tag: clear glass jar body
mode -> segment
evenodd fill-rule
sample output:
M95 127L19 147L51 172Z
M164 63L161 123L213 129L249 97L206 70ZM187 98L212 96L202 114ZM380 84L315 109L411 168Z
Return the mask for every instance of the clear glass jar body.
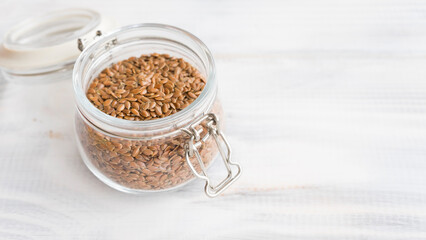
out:
M134 193L170 190L181 186L196 177L186 161L185 147L190 139L188 133L182 130L189 126L197 119L207 113L213 113L221 119L222 109L216 97L217 93L217 83L215 77L215 68L213 59L207 47L198 39L189 33L173 27L157 24L141 24L124 27L98 39L84 50L76 62L73 74L73 80L77 110L75 124L77 142L81 156L88 167L101 181L118 190ZM203 91L195 101L187 107L179 112L164 118L145 121L132 121L115 118L104 113L91 104L86 97L86 91L91 81L104 69L119 61L132 57L152 53L165 53L175 57L182 58L198 69L206 77L207 83ZM213 138L209 138L202 145L197 148L205 167L209 165L218 153L216 145ZM202 122L198 127L201 137L209 132ZM191 156L190 161L198 173L201 169L195 158Z

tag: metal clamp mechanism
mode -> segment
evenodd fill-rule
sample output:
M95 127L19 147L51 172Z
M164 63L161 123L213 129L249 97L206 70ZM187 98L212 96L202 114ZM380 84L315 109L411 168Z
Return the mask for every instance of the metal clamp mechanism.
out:
M192 123L189 127L181 130L190 135L190 139L185 148L185 153L186 161L195 176L206 181L205 190L206 195L210 197L216 197L226 189L241 176L241 170L242 172L240 164L231 161L231 148L224 135L220 130L217 117L214 113L209 113L204 115ZM205 143L210 136L213 136L220 153L225 166L228 172L228 174L226 178L216 186L212 186L210 179L207 175L206 169L199 152L198 149L203 143ZM206 120L206 125L208 132L201 138L200 134L203 130L202 129L198 130L195 127L199 125ZM194 156L194 154L201 169L199 174L189 159ZM238 171L234 174L230 166L235 166ZM222 147L221 143L222 143L226 146Z
M87 46L87 40L85 39L79 38L77 39L78 49L81 51L83 51L85 47L86 44ZM92 39L94 40L99 37L102 36L102 32L99 30L97 30L96 33L95 37Z
M83 38L79 38L77 39L78 49L81 51L83 51L87 45L91 42L96 40L97 39L102 36L102 32L99 30L97 30L95 36L94 36L92 41L88 41L87 39ZM105 47L106 48L108 49L109 48L117 43L117 39L113 39L112 41L107 43Z

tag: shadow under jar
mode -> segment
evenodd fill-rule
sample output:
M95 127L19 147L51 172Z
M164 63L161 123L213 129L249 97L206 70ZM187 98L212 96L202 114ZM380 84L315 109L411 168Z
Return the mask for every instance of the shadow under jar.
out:
M222 122L222 109L217 97L217 86L214 61L210 52L200 40L186 31L170 26L158 24L140 24L125 27L99 38L87 47L77 59L73 73L73 82L77 109L75 126L79 151L86 165L101 181L118 190L131 193L138 193L171 190L182 186L197 177L206 181L205 192L210 197L217 196L239 177L241 170L240 165L231 160L231 150L221 130ZM142 121L132 121L113 117L96 108L85 96L91 82L104 69L118 62L130 58L154 53L164 54L183 59L194 67L203 75L207 82L203 90L196 100L182 110L164 118ZM219 153L225 164L228 176L214 187L205 170Z

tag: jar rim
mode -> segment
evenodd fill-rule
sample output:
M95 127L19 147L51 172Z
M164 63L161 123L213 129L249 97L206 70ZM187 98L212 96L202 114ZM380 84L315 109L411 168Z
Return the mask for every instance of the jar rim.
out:
M137 131L146 131L170 129L175 127L184 121L189 118L195 118L193 111L200 105L209 101L211 106L216 95L217 89L217 84L215 76L215 65L213 57L210 51L204 43L197 37L185 30L170 25L155 23L143 23L139 24L135 24L122 27L99 38L91 43L85 48L77 59L73 71L73 84L74 92L77 104L77 110L85 116L84 113L89 114L101 122L121 129L125 129L132 132ZM187 39L191 41L199 47L207 60L206 73L206 78L207 82L203 90L197 99L188 106L180 111L171 115L162 118L144 121L135 121L117 118L107 114L94 106L87 97L81 79L85 64L92 56L93 52L100 48L106 43L114 39L122 33L143 29L152 30L163 30L186 37ZM94 123L88 119L90 122Z

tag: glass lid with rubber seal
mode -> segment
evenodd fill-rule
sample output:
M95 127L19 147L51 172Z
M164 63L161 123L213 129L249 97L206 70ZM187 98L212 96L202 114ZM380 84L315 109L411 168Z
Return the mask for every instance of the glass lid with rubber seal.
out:
M101 15L95 11L87 9L66 9L45 14L35 18L25 20L11 28L5 35L3 43L0 46L0 69L2 74L5 79L12 82L47 81L66 78L71 78L71 73L74 63L80 52L76 47L77 38L93 38L97 31L107 31L112 29L113 25L112 20Z

